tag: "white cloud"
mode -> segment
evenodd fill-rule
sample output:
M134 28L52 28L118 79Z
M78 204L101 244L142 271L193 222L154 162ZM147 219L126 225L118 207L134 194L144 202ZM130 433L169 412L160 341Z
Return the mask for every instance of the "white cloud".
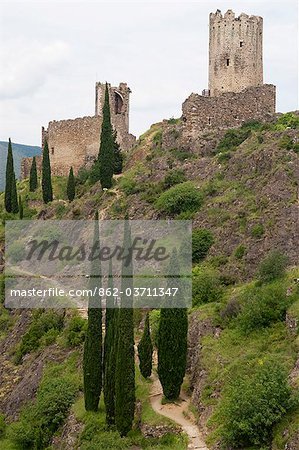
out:
M5 43L0 48L0 64L2 68L0 76L0 99L14 99L34 94L46 81L48 77L61 68L64 64L69 56L69 47L64 41L55 41L49 44L43 44L37 41L24 41L24 39L18 38Z

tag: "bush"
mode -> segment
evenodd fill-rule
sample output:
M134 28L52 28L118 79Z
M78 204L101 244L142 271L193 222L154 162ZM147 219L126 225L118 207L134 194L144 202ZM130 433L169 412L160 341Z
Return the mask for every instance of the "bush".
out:
M280 140L278 146L280 147L278 148L290 150L293 148L293 141L290 136L287 135L283 135Z
M70 319L70 320L65 330L66 341L67 345L71 347L75 347L78 346L84 342L86 330L87 328L87 321L81 317L79 316L75 316Z
M182 183L186 181L186 177L183 170L181 169L175 169L168 172L164 179L164 187L167 189L177 184Z
M153 310L149 312L150 322L151 335L152 341L155 347L157 348L158 337L158 333L160 317L160 310Z
M11 426L9 430L9 437L19 449L41 449L48 446L53 435L66 417L70 406L74 400L77 388L74 383L65 378L52 378L43 380L38 390L37 395L36 403L26 408L22 413L19 421Z
M252 237L259 238L260 238L264 235L265 229L264 231L264 226L261 224L256 224L252 227L251 232Z
M246 249L245 245L241 244L235 249L235 250L234 254L235 258L240 260L241 259L243 258L246 253Z
M243 304L242 311L238 317L238 325L245 334L249 334L252 331L270 326L272 323L285 320L286 311L292 299L290 297L286 297L285 287L278 283L257 287L251 287L244 292L241 298Z
M0 439L4 437L6 428L5 418L3 414L0 414Z
M194 229L192 232L192 261L197 263L203 260L206 256L210 248L213 244L214 243L214 239L212 234L209 230L205 229Z
M32 322L29 327L28 331L23 336L19 346L16 351L15 357L16 363L19 363L24 355L30 352L38 349L42 343L42 337L49 333L47 337L45 337L44 341L44 345L46 344L48 336L48 341L53 342L53 336L57 337L58 333L63 327L63 316L57 312L49 311L38 311L34 317ZM50 334L50 329L52 331Z
M201 193L194 185L192 182L186 182L174 186L162 193L154 205L161 211L173 215L189 211L194 212L198 210L201 206L203 202L203 197Z
M129 175L122 177L119 185L121 190L127 195L131 195L136 193L139 191L137 183L135 179L131 176L127 176Z
M266 256L261 262L259 266L257 275L259 280L263 283L270 282L276 279L281 278L285 275L285 271L287 266L288 258L284 254L280 252L275 250Z
M192 306L198 306L205 303L217 301L221 300L223 291L218 274L215 271L206 269L201 269L197 267L193 270L192 285Z
M284 130L288 128L295 129L299 128L299 116L294 114L290 112L291 113L287 113L280 116L275 125L275 129L278 130Z
M283 366L274 361L261 362L254 374L247 370L245 374L234 379L232 383L225 393L217 414L218 420L221 425L218 430L220 436L223 443L228 446L245 447L253 445L259 446L266 445L270 443L272 428L282 417L291 406L291 389L288 383L288 378Z

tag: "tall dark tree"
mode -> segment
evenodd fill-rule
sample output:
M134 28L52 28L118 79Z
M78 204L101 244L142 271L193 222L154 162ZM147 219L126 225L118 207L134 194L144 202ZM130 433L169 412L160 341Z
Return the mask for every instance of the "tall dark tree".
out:
M102 387L102 321L101 298L98 294L89 298L88 309L88 325L84 345L83 363L84 389L85 409L88 411L97 411ZM97 288L98 293L102 283L101 278L101 266L98 259L94 258L91 263L91 270L89 280L89 289L94 290ZM93 246L99 246L99 234L98 211L95 215L95 220L93 242Z
M145 323L143 334L141 339L138 345L138 354L140 363L139 365L141 374L145 378L150 377L152 370L152 364L153 346L150 333L149 313L147 313Z
M45 141L43 150L42 167L42 192L44 204L52 201L53 199L52 181L51 178L51 170L49 152L48 145L47 141Z
M105 97L103 109L103 118L101 132L101 136L99 156L98 158L99 162L99 175L102 188L110 188L112 185L114 169L114 147L113 130L111 122L108 86L106 82Z
M7 157L6 170L6 174L5 197L5 208L7 212L11 213L18 213L18 203L17 194L16 181L14 169L14 165L12 147L11 140L9 137Z
M71 166L69 173L67 185L67 195L68 199L70 202L74 200L75 196L75 178L73 173L73 169Z
M33 192L37 189L38 185L37 171L36 162L36 158L34 155L32 162L31 168L30 171L29 185L29 189L32 193Z
M19 217L21 221L23 218L23 204L21 196L19 196Z
M171 256L169 267L169 273L177 274L177 277L170 275L168 278L167 289L178 288L178 295L182 295L180 305L176 303L177 308L162 308L161 310L158 334L158 374L163 390L164 396L169 400L174 400L178 398L186 369L187 345L188 321L187 310L184 306L183 289L183 279L178 278L180 272L177 253L175 250Z
M114 157L114 174L120 174L122 173L123 165L123 156L120 147L119 143L117 141L117 133L118 132L114 131L113 136Z
M124 229L124 255L127 257L123 259L122 264L121 293L122 292L118 323L118 345L115 376L115 420L117 429L123 437L131 430L134 418L135 402L135 378L134 355L134 334L133 311L133 265L129 250L131 246L131 234L128 220L126 219Z
M107 296L105 326L104 354L103 363L103 370L104 374L103 389L106 414L106 421L109 426L115 424L115 371L117 347L117 330L118 308L113 296L112 294L111 296ZM112 263L110 258L109 267L108 289L113 293L114 285L113 286L112 267Z

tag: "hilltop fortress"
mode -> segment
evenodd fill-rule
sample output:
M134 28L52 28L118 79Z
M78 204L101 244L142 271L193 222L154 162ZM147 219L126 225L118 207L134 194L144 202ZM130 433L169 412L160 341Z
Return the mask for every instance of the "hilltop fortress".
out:
M182 121L181 130L183 140L187 145L209 130L237 127L250 120L270 120L275 113L276 95L276 87L271 84L263 84L263 19L258 16L250 16L243 13L237 18L231 9L223 15L220 10L210 14L209 33L209 87L202 91L202 95L192 93L182 106ZM53 175L67 175L71 166L76 174L80 167L88 165L97 157L99 149L105 84L96 83L95 116L75 119L50 122L47 129L42 128L42 146L46 138L48 142ZM112 124L117 133L118 141L123 151L129 151L134 145L136 140L134 136L129 133L129 97L131 92L126 83L120 83L119 87L112 87L108 84ZM23 177L28 177L31 164L31 158L25 158L22 162L21 172ZM37 162L40 168L41 157Z

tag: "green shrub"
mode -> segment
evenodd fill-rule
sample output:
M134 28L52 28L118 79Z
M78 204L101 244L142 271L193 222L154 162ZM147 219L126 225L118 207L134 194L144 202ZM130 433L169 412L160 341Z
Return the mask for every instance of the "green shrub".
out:
M122 177L119 185L121 190L127 195L131 195L137 193L139 190L137 183L137 181L131 176L133 175L128 175Z
M29 328L22 338L21 342L16 351L15 355L15 359L16 363L19 363L24 355L30 352L38 349L42 343L42 337L49 333L45 338L43 343L46 344L48 336L48 341L53 341L53 336L56 339L58 332L62 329L63 325L63 316L57 312L51 311L38 311L34 317L32 322L29 327ZM51 334L49 330L53 330Z
M280 116L275 125L275 129L278 130L284 130L288 128L295 129L299 128L299 116L290 112Z
M87 182L90 175L90 170L84 167L81 167L78 172L78 173L76 177L76 184L85 184Z
M251 229L251 233L252 237L259 238L261 238L264 234L265 231L264 228L263 224L255 224Z
M152 310L149 315L150 319L150 323L151 335L152 341L155 347L157 348L158 337L158 333L160 317L160 310Z
M246 290L241 297L243 305L242 310L237 319L238 326L246 335L253 331L270 326L272 323L285 320L286 311L292 299L290 297L286 297L285 287L278 283L268 285L251 287Z
M293 141L290 136L286 135L283 135L279 141L278 146L280 147L278 148L290 150L293 148Z
M280 251L274 250L267 255L261 262L258 269L257 273L259 281L263 283L270 282L276 279L281 278L285 275L285 271L288 263L288 258L282 253Z
M181 149L175 148L171 150L171 155L177 159L178 160L182 162L189 159L194 158L194 154L193 154L189 151Z
M197 263L203 260L206 256L210 248L213 244L214 243L214 239L212 234L209 230L205 229L194 229L192 232L192 261Z
M0 414L0 439L4 437L6 428L5 417L3 414Z
M169 171L165 177L164 180L164 187L167 189L177 184L182 183L186 181L186 177L183 170L181 169L174 169L170 171Z
M198 306L205 303L217 301L220 301L222 297L223 291L218 274L214 270L208 269L196 267L193 271L192 284L192 306Z
M108 431L103 431L97 434L94 434L90 441L83 441L79 448L82 450L95 450L93 449L102 450L121 450L132 447L128 438L121 438L118 432Z
M227 152L233 150L237 147L250 136L251 132L251 130L246 128L240 128L238 129L231 129L226 132L224 136L219 143L216 148L216 153L225 152Z
M80 346L78 345L82 344L85 338L85 335L87 327L87 321L81 317L79 316L75 316L70 319L70 320L67 325L65 331L66 342L68 346L73 347Z
M155 205L159 210L165 213L173 215L188 211L194 212L198 210L201 206L203 202L203 197L200 191L196 188L192 182L186 182L174 186L162 193L156 202Z
M270 444L272 428L284 415L291 405L291 389L288 383L288 377L284 367L274 361L261 361L259 366L255 370L255 374L248 370L241 376L235 378L225 393L221 402L219 410L216 414L217 422L221 424L218 429L218 433L224 445L236 447L261 446Z
M77 388L74 383L66 378L45 378L38 389L36 402L23 410L19 421L12 425L9 430L9 437L19 449L41 449L48 446L53 435L66 417L70 406L75 398Z
M245 245L241 244L235 249L234 255L236 259L242 259L246 253L246 249L247 250Z
M150 203L154 203L159 195L160 195L164 188L164 186L163 182L158 182L156 183L147 183L143 184L143 189L144 191L141 196L142 200L144 200Z

